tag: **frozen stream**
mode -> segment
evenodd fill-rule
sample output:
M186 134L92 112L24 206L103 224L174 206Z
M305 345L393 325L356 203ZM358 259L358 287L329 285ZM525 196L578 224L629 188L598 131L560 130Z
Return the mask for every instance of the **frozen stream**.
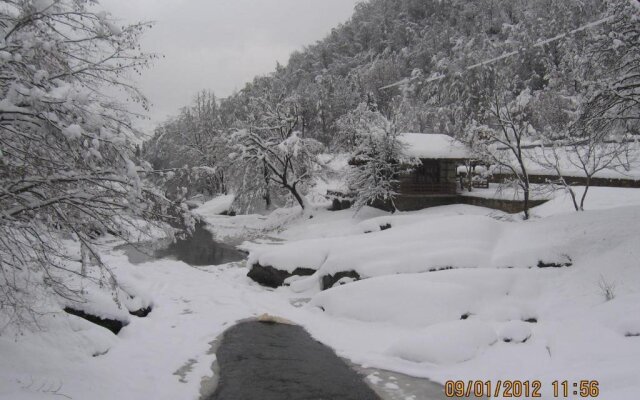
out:
M214 240L213 235L206 229L206 225L201 222L196 225L193 233L189 236L175 241L175 242L163 240L138 246L126 245L122 247L130 261L134 264L142 263L164 258L170 258L179 260L193 266L202 266L219 265L242 260L246 258L246 254L239 251L232 246Z

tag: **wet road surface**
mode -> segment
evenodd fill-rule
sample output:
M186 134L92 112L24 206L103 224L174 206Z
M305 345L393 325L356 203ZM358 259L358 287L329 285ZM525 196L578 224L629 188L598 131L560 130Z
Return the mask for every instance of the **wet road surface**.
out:
M379 400L379 398L367 384L363 381L363 377L351 369L329 348L316 341L300 326L259 322L242 322L225 332L217 352L217 360L220 371L220 376L216 390L207 400L328 400L336 399L349 400Z

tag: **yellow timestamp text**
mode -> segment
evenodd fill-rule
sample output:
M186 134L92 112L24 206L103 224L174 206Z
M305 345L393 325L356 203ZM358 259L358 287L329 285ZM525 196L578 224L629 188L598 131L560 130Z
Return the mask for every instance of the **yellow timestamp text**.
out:
M542 382L538 380L498 380L494 381L472 380L468 381L456 380L450 380L445 383L445 395L449 398L495 397L514 398L541 398L543 386ZM561 380L557 380L550 383L554 398L568 398L571 396L578 396L581 398L597 398L600 393L599 382L595 380L581 380L577 381Z

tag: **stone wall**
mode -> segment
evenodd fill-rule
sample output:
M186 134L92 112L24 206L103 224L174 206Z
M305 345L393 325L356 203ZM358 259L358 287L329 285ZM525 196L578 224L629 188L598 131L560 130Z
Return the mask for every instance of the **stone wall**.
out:
M468 196L458 196L458 203L494 209L510 213L518 213L524 211L524 202L520 200L509 200ZM532 208L544 203L548 200L529 200L529 207Z
M590 185L596 187L611 187L634 188L640 188L640 180L613 178L592 178ZM530 175L529 178L530 183L540 184L544 184L550 181L557 181L557 176L549 175ZM586 177L565 177L565 181L570 185L575 186L586 186ZM500 183L505 181L511 179L511 175L505 174L495 174L490 178L490 182L495 183Z
M407 196L399 195L394 200L396 207L399 211L414 211L426 208L446 205L459 204L458 195L450 196L421 196L417 195L413 196ZM386 204L382 207L378 204L373 206L387 210L391 210L390 204Z
M524 211L524 202L520 200L510 200L487 198L459 195L454 196L398 196L393 200L398 211L414 211L432 207L457 204L465 204L495 209L509 213L518 213ZM390 202L384 202L380 201L372 205L375 207L389 212L393 209ZM530 200L530 208L543 204L547 200Z

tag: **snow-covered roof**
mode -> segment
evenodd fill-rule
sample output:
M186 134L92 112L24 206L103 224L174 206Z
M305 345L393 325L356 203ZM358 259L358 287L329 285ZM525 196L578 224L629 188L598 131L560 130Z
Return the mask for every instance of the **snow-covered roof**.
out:
M442 134L404 133L403 133L399 136L400 141L406 145L405 152L408 156L424 159L466 159L471 157L469 148L459 141L449 136Z

